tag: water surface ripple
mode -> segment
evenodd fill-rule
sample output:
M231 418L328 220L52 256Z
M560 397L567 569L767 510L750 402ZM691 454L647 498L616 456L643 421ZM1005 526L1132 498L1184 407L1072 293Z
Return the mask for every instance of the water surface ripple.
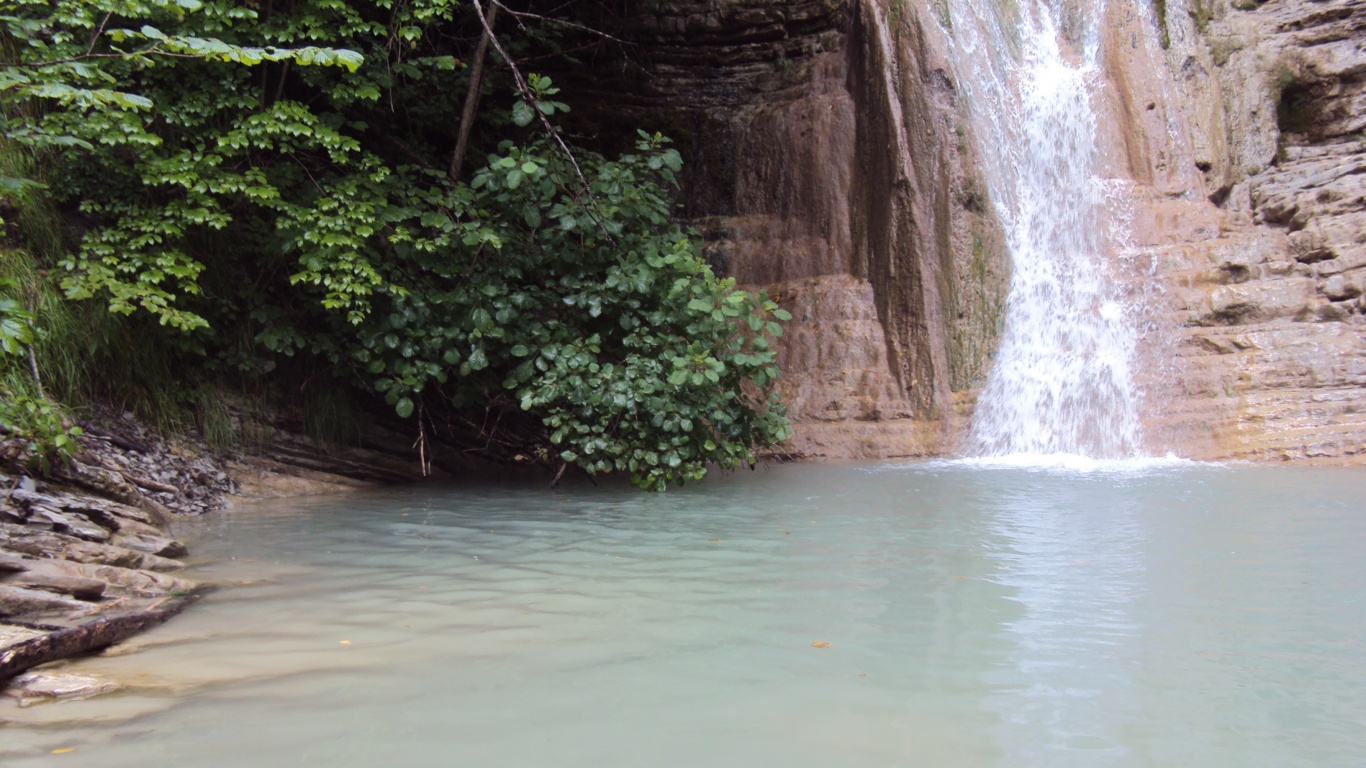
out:
M484 765L510 767L1003 766L1349 766L1366 756L1366 564L1365 474L1345 470L1182 466L1122 472L1079 472L944 462L905 466L789 466L742 474L655 496L626 489L432 489L243 508L181 529L207 563L198 574L225 587L170 624L135 640L130 650L77 665L125 681L124 693L81 702L0 709L0 761L9 766L267 766Z

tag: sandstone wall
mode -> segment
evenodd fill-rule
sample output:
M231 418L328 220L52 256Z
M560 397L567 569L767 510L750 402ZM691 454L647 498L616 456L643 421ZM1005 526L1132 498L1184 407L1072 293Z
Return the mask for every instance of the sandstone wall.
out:
M629 35L641 42L640 70L627 87L602 92L603 101L679 138L689 163L684 182L687 213L707 234L709 258L718 269L751 286L766 289L794 314L780 352L785 377L781 386L797 428L792 451L814 459L933 455L949 450L964 423L954 406L958 392L980 384L998 333L1007 279L997 226L987 213L942 53L923 27L925 10L899 3L841 0L781 3L758 0L685 0L645 7L625 23Z
M1187 454L1210 457L1366 461L1366 191L1366 3L1362 0L1274 0L1264 3L1192 0L1169 4L1166 61L1171 83L1170 102L1181 115L1172 160L1198 172L1202 202L1193 195L1168 203L1169 217L1152 216L1148 245L1158 250L1177 362L1166 372L1178 386L1161 433Z
M994 352L1004 311L1009 268L971 149L972 126L959 102L945 52L952 25L938 4L880 0L680 0L643 5L624 25L642 52L600 91L605 110L653 125L677 137L690 162L684 187L687 213L708 235L709 256L718 269L777 295L795 317L782 348L783 388L798 429L793 451L811 457L883 457L953 453ZM1106 5L1105 76L1099 104L1105 172L1123 191L1132 236L1113 257L1141 317L1147 449L1205 458L1364 460L1366 451L1366 119L1366 0L1167 0L1163 3L1113 0Z

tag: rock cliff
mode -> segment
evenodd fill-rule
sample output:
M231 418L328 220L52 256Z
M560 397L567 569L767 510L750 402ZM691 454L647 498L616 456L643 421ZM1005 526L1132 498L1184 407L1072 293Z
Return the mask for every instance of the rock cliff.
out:
M778 4L753 0L687 0L639 10L625 25L643 49L632 86L603 96L605 104L634 110L681 139L692 169L685 183L687 212L707 234L712 263L747 284L776 293L795 316L783 346L784 390L798 428L793 451L811 457L886 457L953 453L997 343L1009 273L998 225L985 199L967 118L946 57L953 29L945 5L883 0L820 0ZM1138 305L1146 307L1143 343L1147 449L1206 458L1363 460L1366 455L1366 78L1366 0L1126 0L1106 6L1101 140L1110 175L1128 191L1131 236L1114 258Z
M1183 197L1168 209L1176 227L1159 215L1148 221L1149 243L1159 247L1166 314L1174 328L1177 362L1168 372L1181 385L1170 413L1168 439L1197 457L1366 461L1366 300L1362 300L1366 263L1366 3L1359 0L1275 0L1263 3L1193 0L1189 3L1167 3L1165 60L1170 77L1169 102L1180 118L1169 162L1191 166L1201 175Z
M961 424L954 403L982 379L1001 319L1007 279L997 226L986 209L944 59L918 10L895 10L873 0L793 2L689 0L642 10L624 24L641 46L637 80L601 96L611 110L624 108L679 139L690 169L684 184L687 213L707 236L709 258L718 269L753 287L766 289L795 315L781 350L784 394L797 427L793 451L810 458L861 458L939 454L950 449Z

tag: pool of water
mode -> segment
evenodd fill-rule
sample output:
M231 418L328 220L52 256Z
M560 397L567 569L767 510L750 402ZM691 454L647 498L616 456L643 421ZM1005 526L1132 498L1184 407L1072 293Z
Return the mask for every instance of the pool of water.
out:
M1122 470L1062 464L1051 469L947 462L909 465L793 465L748 471L655 496L624 488L434 488L245 507L184 525L178 532L204 562L195 575L223 587L171 623L75 668L119 679L123 692L84 701L0 709L0 762L8 766L348 766L413 765L526 767L1083 766L1360 766L1366 755L1366 471L1166 464Z

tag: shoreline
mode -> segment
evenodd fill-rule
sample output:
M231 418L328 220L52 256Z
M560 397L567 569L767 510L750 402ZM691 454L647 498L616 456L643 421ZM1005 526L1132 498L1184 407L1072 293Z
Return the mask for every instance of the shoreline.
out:
M224 459L187 440L165 440L135 427L140 441L97 430L106 437L87 438L74 461L51 480L38 481L0 471L0 694L18 700L21 706L43 700L80 699L109 691L107 682L75 674L34 670L47 664L99 652L165 622L216 588L214 584L202 584L172 575L188 567L189 549L171 534L172 521L221 511L239 505L350 493L423 479L416 472L403 473L401 453L355 449L330 453L307 447L307 437L285 435L280 453ZM1229 461L1264 465L1360 467L1345 456L1336 460ZM941 457L882 458L892 463L948 460ZM847 463L827 457L803 457L796 461L835 464Z
M267 455L226 458L191 438L165 438L130 420L107 420L103 426L88 426L79 450L49 478L35 479L0 469L0 695L18 699L21 706L34 701L82 698L109 690L101 681L37 670L46 664L101 651L169 620L215 587L174 575L187 568L188 547L172 535L172 522L224 510L235 500L270 500L363 490L409 479L393 456L358 449L328 453L319 450L305 437L280 432Z

